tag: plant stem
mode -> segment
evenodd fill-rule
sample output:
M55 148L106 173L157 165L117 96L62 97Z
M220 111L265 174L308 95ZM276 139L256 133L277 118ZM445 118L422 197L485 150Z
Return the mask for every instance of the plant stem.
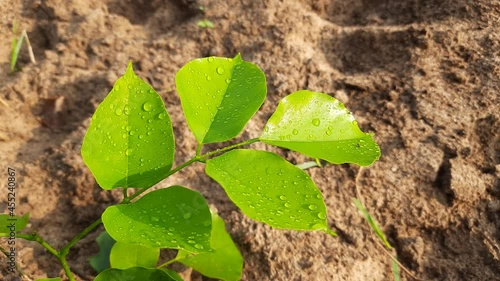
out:
M59 251L60 255L64 257L69 253L69 249L73 246L89 233L102 223L102 219L100 217L76 236L69 242Z
M200 160L204 160L209 157L214 155L217 154L231 150L238 147L247 145L260 141L260 138L253 138L240 143L239 143L212 151L208 153L204 154L200 156Z
M243 142L239 143L219 149L210 152L202 155L197 155L192 158L179 166L175 168L168 173L165 178L167 178L195 162L198 162L206 160L209 157L238 147L251 144L260 141L259 137L258 138L250 139ZM127 204L140 195L152 187L148 187L137 191L133 194L124 199L121 204ZM198 145L198 149L201 149L202 145Z
M202 143L199 143L196 150L196 156L198 156L202 153L201 152L203 145Z
M32 234L25 234L17 233L15 237L31 241L33 241L38 243L59 260L69 281L76 281L76 280L70 268L66 259L70 249L84 237L87 235L102 223L102 219L99 218L77 235L69 242L58 251L37 234L36 232ZM253 138L239 143L215 150L205 154L200 155L203 144L198 144L196 155L194 157L170 171L166 176L166 178L174 174L195 162L201 162L212 156L231 150L238 147L251 144L261 140L258 138ZM123 188L124 198L121 204L127 204L147 190L152 187L148 187L137 191L132 195L127 197L127 188ZM172 263L177 261L179 259L175 258L157 267L159 268L167 266ZM0 233L0 237L8 237L11 235L7 233Z
M167 267L169 265L179 260L181 260L181 258L176 257L156 267L157 268Z

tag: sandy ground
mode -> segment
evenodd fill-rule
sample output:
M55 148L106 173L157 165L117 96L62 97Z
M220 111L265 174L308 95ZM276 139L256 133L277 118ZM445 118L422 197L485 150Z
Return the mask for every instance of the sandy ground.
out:
M227 197L222 189L204 174L202 165L195 165L164 181L161 185L180 184L200 191L219 211L245 259L243 280L326 280L373 281L392 280L389 258L381 251L369 227L351 202L358 189L367 208L383 227L402 264L420 278L430 280L500 280L500 2L493 0L407 0L302 0L154 1L82 0L67 1L41 0L30 1L2 0L0 4L0 107L0 171L13 167L18 170L18 214L31 213L30 231L36 231L54 246L60 247L99 216L108 205L120 202L120 192L106 192L99 188L80 156L81 143L92 113L125 70L128 60L132 60L138 74L160 92L173 121L177 148L176 163L182 163L192 156L196 143L186 124L174 86L175 72L192 58L214 55L232 57L240 51L243 58L260 66L268 78L268 97L262 108L249 123L239 140L258 136L280 99L294 91L304 89L328 93L342 101L355 115L364 131L373 132L382 150L381 160L363 170L353 164L308 169L326 199L330 226L340 234L336 239L321 233L276 230L246 218ZM36 243L20 242L17 261L28 279L63 276L56 260ZM27 30L37 59L36 65L30 63L26 48L22 49L19 64L23 70L9 76L9 56L14 18ZM92 280L95 273L86 260L99 250L94 240L101 228L80 242L70 253L69 262L80 280ZM293 152L266 147L280 153L294 164L309 160ZM1 173L0 212L6 210L6 173ZM186 268L175 266L187 280L209 280ZM2 255L0 265L2 280L21 280L6 273L6 259ZM214 29L202 29L195 24L204 17L216 24ZM267 148L256 143L253 148ZM412 280L406 273L402 280Z

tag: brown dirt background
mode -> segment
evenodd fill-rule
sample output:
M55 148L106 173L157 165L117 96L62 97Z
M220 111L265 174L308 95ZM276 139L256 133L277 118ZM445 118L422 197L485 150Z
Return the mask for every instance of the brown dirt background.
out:
M342 101L355 115L364 131L373 132L382 149L382 158L372 166L362 169L354 165L327 166L308 170L325 196L330 224L340 235L337 239L321 233L276 230L246 218L229 200L222 189L204 174L202 165L194 165L164 182L162 186L177 183L199 190L219 211L245 259L243 280L392 280L389 258L378 247L369 227L351 202L358 189L367 208L383 227L403 264L416 275L427 280L500 280L500 2L495 0L288 0L176 1L172 0L132 1L105 0L73 1L38 0L30 1L2 0L0 4L0 97L5 103L0 105L0 167L2 172L0 210L5 211L7 165L18 169L18 214L31 213L30 230L36 230L52 245L60 247L100 215L106 206L120 201L121 192L105 192L98 187L80 156L81 143L93 111L125 70L128 60L132 60L138 74L160 92L173 121L177 147L176 164L189 160L195 149L194 138L187 128L174 87L174 77L177 70L191 59L210 55L232 57L239 51L244 58L260 66L268 77L268 99L239 139L257 136L281 98L300 88L328 93ZM18 261L28 280L62 275L56 260L37 244L19 241ZM15 18L27 29L38 63L33 66L23 46L19 63L23 70L8 76L12 23ZM92 280L95 273L86 261L98 251L95 232L84 239L70 252L69 261L79 280ZM309 159L292 152L269 148L279 152L295 164ZM176 267L187 280L209 280L186 268ZM202 29L195 24L205 17L214 22L215 29ZM2 255L0 269L6 275L6 260ZM4 275L2 280L20 280L16 276ZM403 280L413 280L404 273ZM258 143L254 148L266 148Z

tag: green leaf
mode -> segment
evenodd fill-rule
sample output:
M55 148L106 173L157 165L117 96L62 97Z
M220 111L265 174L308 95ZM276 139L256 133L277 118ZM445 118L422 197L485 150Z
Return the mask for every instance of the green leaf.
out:
M0 214L0 233L9 233L12 231L19 232L23 230L27 225L29 221L29 213L26 213L23 217L17 216L11 216L7 214Z
M158 261L160 253L160 248L153 248L136 245L127 244L122 242L116 242L113 247L110 254L110 263L112 268L126 269L133 267L142 267L149 268L154 267Z
M13 39L12 45L11 60L10 69L12 74L16 69L16 67L15 67L17 63L19 53L25 36L24 33L19 36L19 39Z
M199 143L209 143L226 141L235 137L242 131L245 125L263 103L267 92L265 75L256 65L242 60L239 54L233 59L216 57L212 57L193 60L180 69L176 76L176 84L185 116L189 127L194 134Z
M172 279L173 278L176 281L183 281L182 277L176 272L174 270L166 268L159 268L162 270L168 273Z
M208 206L203 196L199 193L180 186L170 186L172 187L157 190L149 193L133 203L110 206L103 213L102 220L107 232L117 241L129 244L134 244L154 248L166 248L181 249L195 253L210 251L211 214Z
M93 281L179 281L171 277L169 273L163 270L157 269L147 269L139 267L133 267L125 270L112 268L113 269L108 269L100 273Z
M300 230L321 230L327 233L334 234L328 227L326 217L326 208L321 193L307 173L303 171L274 153L254 150L236 149L207 161L206 173L223 187L230 198L248 217L268 224L276 228Z
M377 223L368 212L363 205L357 198L352 199L355 205L358 209L363 215L371 227L375 232L376 234L385 245L388 249L392 249L392 247L386 238L385 234L383 232L380 228Z
M111 189L119 187L126 187L147 188L164 179L172 166L174 154L174 141L171 121L161 98L152 87L142 80L134 72L130 62L126 74L116 81L113 89L98 107L92 118L90 126L84 139L81 153L86 164L92 172L100 186L104 189Z
M177 260L185 265L194 269L206 276L213 278L220 279L225 281L240 280L243 266L243 259L238 249L227 232L225 228L224 222L216 213L212 213L212 221L211 244L213 252L197 254L198 255L193 255L185 251L180 250L176 258Z
M63 280L59 277L54 277L56 278L45 278L37 279L34 281L61 281Z
M198 20L197 24L199 27L206 28L214 28L214 26L213 22L207 19L204 19L199 21Z
M98 254L90 258L89 261L90 265L98 272L100 272L110 267L110 256L111 250L116 241L105 231L104 231L95 239L99 246L99 250Z
M396 263L393 259L391 268L394 278L395 281L400 281L401 279L401 272L398 263Z
M311 157L323 159L335 164L348 163L353 163L363 166L368 166L380 157L380 148L374 140L372 135L363 133L359 128L351 113L346 109L344 105L334 98L326 94L302 90L293 93L283 99L279 104L275 112L268 121L260 140L268 144L286 148L302 153Z

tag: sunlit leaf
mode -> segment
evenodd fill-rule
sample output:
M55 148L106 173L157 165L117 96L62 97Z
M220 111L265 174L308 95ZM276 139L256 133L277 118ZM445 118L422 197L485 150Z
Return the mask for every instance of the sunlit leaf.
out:
M54 277L56 278L45 278L37 279L34 281L61 281L63 280L59 277Z
M263 222L277 228L300 230L321 230L328 233L334 234L328 227L326 217L326 208L321 193L308 174L276 154L269 152L253 150L237 149L207 161L206 173L220 184L234 203L249 217L255 220Z
M108 269L100 273L93 281L179 281L170 276L169 272L159 269L147 269L139 267L132 267L124 270L112 268L113 269Z
M265 75L256 65L243 61L239 54L233 59L228 58L212 57L193 60L180 69L176 76L176 84L185 116L189 127L194 134L199 143L209 143L226 141L238 135L243 129L245 125L263 103L267 92Z
M225 281L240 280L243 266L243 259L238 249L227 232L225 228L224 222L216 213L212 213L212 220L211 245L214 252L203 253L194 255L182 250L179 251L176 259L183 264L196 270L206 276L218 279Z
M366 166L371 164L380 157L380 148L373 139L373 135L362 132L351 114L342 103L326 94L302 90L291 94L283 99L279 104L275 112L268 121L260 140L266 143L290 149L302 153L311 157L323 159L335 164L348 163L354 163L362 166Z
M181 249L195 253L210 251L211 214L208 206L203 196L199 193L180 186L170 186L172 187L157 190L147 194L134 203L111 206L106 209L102 216L103 223L110 236L117 241L154 248L166 248Z
M128 244L121 242L116 242L112 248L110 255L110 263L112 268L126 269L133 267L145 267L147 268L154 267L158 261L160 253L160 248L152 248L138 245L134 245Z
M85 162L95 177L100 186L104 189L111 189L119 187L131 187L142 188L149 187L164 179L172 166L174 153L174 143L172 125L168 114L161 98L152 87L138 77L134 72L130 63L124 76L117 80L112 90L99 106L94 114L89 128L83 142L82 149L82 155Z
M17 216L11 216L7 214L0 214L0 233L9 233L13 231L18 232L22 231L27 225L29 221L29 213L26 213L23 217Z
M99 246L99 250L98 254L90 258L89 261L90 265L98 272L100 272L110 267L110 253L112 248L116 241L105 231L104 231L95 239Z

